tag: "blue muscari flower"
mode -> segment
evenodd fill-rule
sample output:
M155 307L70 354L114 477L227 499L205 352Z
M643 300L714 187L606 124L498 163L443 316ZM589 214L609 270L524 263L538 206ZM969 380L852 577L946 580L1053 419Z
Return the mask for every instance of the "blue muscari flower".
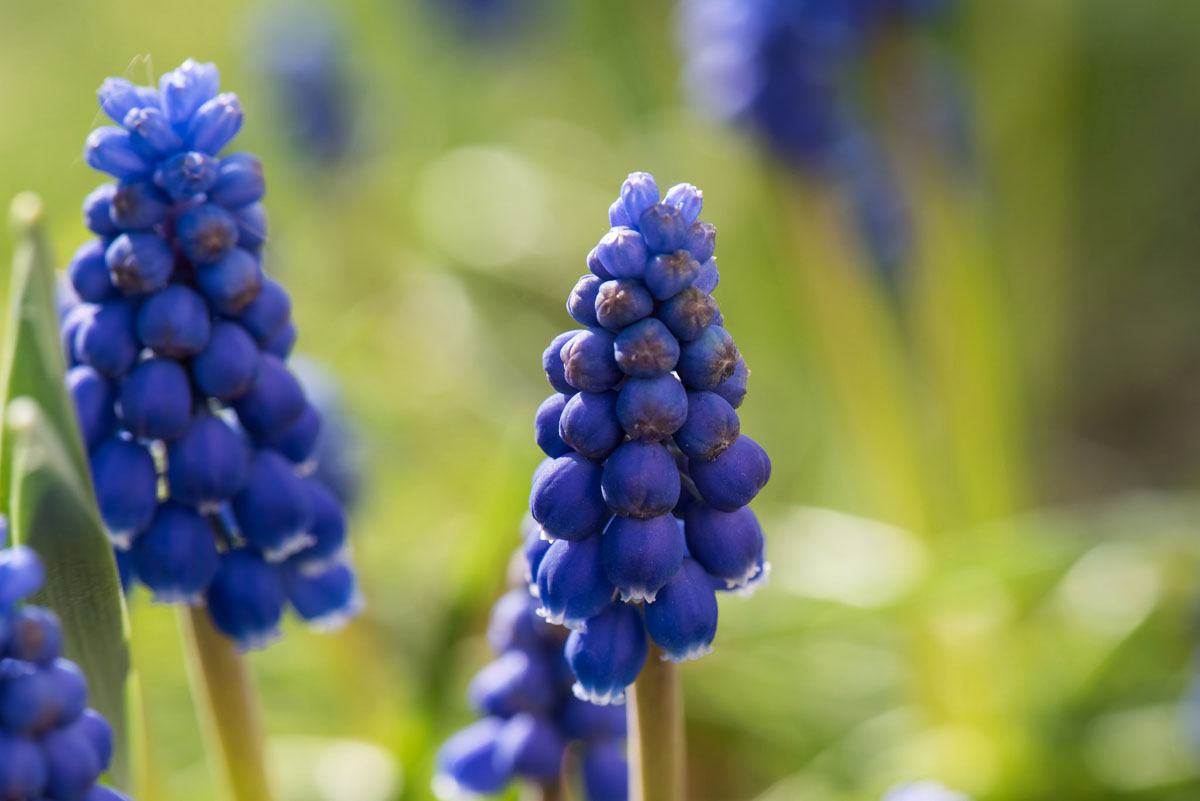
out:
M750 127L767 148L786 162L824 177L841 187L873 262L889 281L908 255L911 235L906 199L900 192L880 148L873 143L875 135L863 122L871 117L854 86L857 75L882 36L897 25L919 26L949 8L952 0L854 0L799 3L788 0L686 0L682 3L678 38L685 55L684 81L696 102L720 118ZM935 107L917 112L928 116L940 113Z
M603 768L608 785L627 784L627 773L620 755L624 753L625 715L621 706L600 707L576 698L571 690L572 679L565 660L563 630L537 617L537 601L520 586L503 595L493 606L488 626L488 642L498 657L475 676L468 689L469 700L485 717L448 738L437 753L434 792L440 799L453 799L501 793L513 778L545 786L559 782L563 771L579 769L572 760L563 761L566 749L581 746L617 756ZM536 536L537 528L525 524L523 537ZM601 801L612 796L587 796L588 801ZM607 605L612 592L610 584L603 604ZM573 545L560 540L556 546ZM523 547L514 558L522 558Z
M98 778L108 769L112 754L112 731L102 716L87 707L87 681L78 666L61 656L63 642L61 627L53 611L20 603L40 588L45 576L35 552L19 546L0 549L0 651L5 657L0 663L0 798L27 801L62 799L66 801L129 801L122 795L97 784ZM7 538L7 521L0 515L0 548Z
M73 290L60 322L70 390L90 458L98 505L117 552L124 586L135 580L149 587L159 601L204 602L216 627L244 647L260 647L272 638L287 604L305 620L325 627L352 617L361 604L346 544L343 499L312 482L325 471L346 472L336 453L342 442L320 446L326 433L321 404L311 401L287 360L297 335L287 290L262 272L261 251L267 237L262 163L249 152L223 152L239 132L245 115L236 95L222 91L216 66L190 60L162 77L156 89L110 77L97 91L101 108L114 123L89 135L84 161L114 178L88 195L83 205L84 222L96 237L77 250L66 273Z
M669 659L694 658L708 652L716 632L717 591L748 591L764 582L769 571L759 522L747 506L770 479L770 462L763 448L742 433L736 409L745 397L749 371L711 294L720 281L714 256L715 228L699 219L704 195L691 184L678 184L662 194L651 174L631 173L608 212L611 228L587 257L589 272L576 283L566 308L574 320L588 328L559 334L543 354L543 368L555 393L538 408L534 435L548 457L535 470L530 498L533 525L525 531L526 576L547 620L573 628L565 652L581 697L605 702L622 696L646 659L649 637ZM585 303L594 303L595 321Z
M258 71L270 90L277 111L296 151L307 160L324 165L333 165L347 157L352 147L359 104L347 56L347 48L337 19L325 8L302 2L285 2L265 5L251 27L250 50Z

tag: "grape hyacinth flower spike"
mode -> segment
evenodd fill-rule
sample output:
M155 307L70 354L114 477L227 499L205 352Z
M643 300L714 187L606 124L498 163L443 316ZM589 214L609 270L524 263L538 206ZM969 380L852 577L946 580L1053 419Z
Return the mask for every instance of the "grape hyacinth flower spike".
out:
M544 618L572 629L565 648L579 697L600 703L620 702L647 660L649 636L664 660L683 661L709 653L717 629L717 591L746 589L766 576L763 534L749 504L770 478L770 461L760 445L742 432L736 409L745 397L748 370L711 294L720 279L714 255L715 228L699 220L704 195L694 185L680 184L662 193L649 173L632 173L609 209L610 228L587 259L590 273L579 279L567 302L568 312L581 328L558 335L543 355L543 366L554 393L539 407L534 436L547 457L534 474L529 506L538 531L527 540L528 572Z
M624 753L625 717L621 707L598 707L572 696L570 672L563 654L564 632L537 615L538 603L523 586L505 593L493 606L486 637L497 658L479 671L468 688L468 697L482 718L447 738L436 756L435 795L446 800L501 794L514 779L551 789L572 778L562 774L577 767L574 760L563 758L568 749L582 751L580 770L586 801L626 801L628 783ZM525 562L524 548L514 555L514 561Z
M869 124L879 110L862 108L864 94L858 88L872 51L880 50L880 42L901 28L918 29L954 5L953 0L864 0L806 3L772 0L683 0L679 10L678 41L684 57L683 82L696 104L717 118L749 128L769 153L836 188L874 264L890 283L910 255L912 234L908 200L887 157L880 127ZM925 91L903 93L903 86L891 86L885 96L905 95L904 114L919 117L916 127L940 129L922 137L922 145L941 139L953 160L962 161L963 102L949 80L934 82L922 77L936 61L926 65L892 66L889 78L896 82L926 84Z
M114 123L91 132L84 150L84 162L114 178L87 195L83 220L96 237L78 249L67 270L76 303L62 315L62 340L69 367L67 383L88 449L101 516L129 574L164 603L204 604L215 627L243 648L261 647L275 638L285 606L319 627L339 623L356 613L361 604L345 541L344 511L338 498L314 478L321 417L287 362L296 337L288 292L261 268L266 234L263 165L253 154L228 150L242 125L243 111L236 94L220 91L217 67L190 60L162 77L156 89L109 77L98 90L100 108Z
M88 692L87 680L77 665L62 656L63 635L57 616L48 609L20 603L43 586L44 572L36 553L24 546L7 547L7 521L0 515L0 652L6 656L0 664L0 797L10 801L40 801L47 798L68 801L129 801L123 794L97 783L100 776L108 770L113 751L113 732L103 717L87 706Z

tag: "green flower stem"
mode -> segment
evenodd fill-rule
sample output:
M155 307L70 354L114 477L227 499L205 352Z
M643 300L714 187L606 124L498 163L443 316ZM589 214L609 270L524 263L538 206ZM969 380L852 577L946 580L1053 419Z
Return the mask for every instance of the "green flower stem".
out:
M648 659L637 681L627 692L630 793L630 801L685 801L685 746L682 691L677 664L663 659L661 650L651 643Z
M274 797L268 780L264 758L264 738L255 690L250 672L230 641L215 630L203 609L191 607L179 611L185 649L185 660L196 706L203 726L210 763L225 785L227 798L231 801L273 801Z

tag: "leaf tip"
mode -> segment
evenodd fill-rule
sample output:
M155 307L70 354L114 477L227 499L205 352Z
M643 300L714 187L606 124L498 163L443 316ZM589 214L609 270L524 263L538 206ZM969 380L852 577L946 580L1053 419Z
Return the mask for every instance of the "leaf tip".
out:
M27 230L37 225L42 219L44 208L41 198L38 194L30 191L25 191L16 195L10 204L10 219L14 227L23 230Z

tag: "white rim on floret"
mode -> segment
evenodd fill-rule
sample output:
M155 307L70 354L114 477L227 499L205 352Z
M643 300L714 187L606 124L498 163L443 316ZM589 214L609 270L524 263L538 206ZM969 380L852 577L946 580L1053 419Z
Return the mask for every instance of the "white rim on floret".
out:
M238 650L243 653L251 651L262 650L282 638L282 632L277 626L265 632L259 633L254 635L241 637L236 640Z
M317 542L316 538L307 532L301 532L289 538L275 549L261 549L263 557L268 563L281 562L313 545Z
M572 631L587 632L586 619L581 619L567 618L565 611L553 613L543 605L534 611L538 616L543 618L549 623L562 626ZM535 593L535 597L539 597Z
M654 603L656 599L658 590L650 591L643 585L642 586L632 587L628 589L620 589L620 596L622 601L626 603L642 602L648 604Z
M125 532L116 532L108 530L108 538L112 546L118 550L125 551L130 550L135 532L131 531Z
M365 599L361 593L356 592L343 606L326 614L306 621L309 626L320 633L329 633L339 630L358 615L365 607Z
M582 682L576 681L572 687L572 691L576 698L600 706L619 705L625 703L625 687L610 688L603 692L596 690L590 691L583 687Z
M735 589L748 587L751 583L760 573L764 572L766 565L760 566L756 561L751 567L738 577L733 579L725 578L726 587L731 590Z
M766 586L769 582L771 567L771 562L764 562L760 571L743 587L736 590L735 591L738 596L744 598L750 598L759 590Z
M682 654L670 654L665 652L659 657L663 661L668 661L676 663L681 663L699 659L714 652L712 644L699 644L692 647Z

